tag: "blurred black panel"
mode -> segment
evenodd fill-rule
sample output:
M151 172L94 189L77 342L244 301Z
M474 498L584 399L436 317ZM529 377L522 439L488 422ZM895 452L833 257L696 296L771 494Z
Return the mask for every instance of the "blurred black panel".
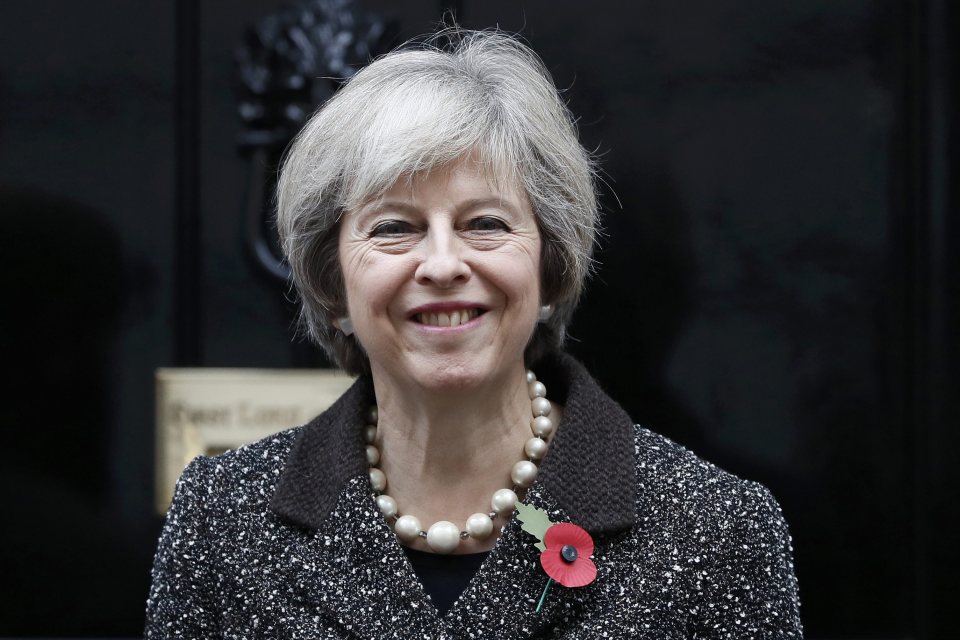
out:
M167 2L111 3L73 3L41 1L3 3L0 15L0 213L0 279L4 299L0 342L6 365L0 423L4 436L1 467L6 487L0 537L0 636L137 635L157 525L151 508L153 441L153 368L170 362L172 338L171 304L174 198L172 60L173 16Z

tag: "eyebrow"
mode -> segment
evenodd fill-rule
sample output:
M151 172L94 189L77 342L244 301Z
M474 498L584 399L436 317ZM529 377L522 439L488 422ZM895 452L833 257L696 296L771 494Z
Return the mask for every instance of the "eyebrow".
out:
M459 214L490 206L506 210L509 214L516 215L520 213L514 203L505 197L482 197L464 200L456 205L455 212ZM406 201L389 199L384 199L372 202L362 208L361 218L379 213L386 209L394 209L409 213L420 213L420 208Z
M456 211L460 212L469 211L489 206L504 209L514 215L519 215L517 208L508 198L502 197L493 197L469 199L459 204Z

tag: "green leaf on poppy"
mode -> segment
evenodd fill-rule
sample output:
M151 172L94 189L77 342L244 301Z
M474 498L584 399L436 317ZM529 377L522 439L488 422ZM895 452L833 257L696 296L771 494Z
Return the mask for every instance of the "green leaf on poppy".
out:
M548 515L544 510L534 506L524 504L518 501L516 505L518 513L517 519L522 523L521 529L535 536L538 540L535 546L542 552L546 549L543 539L548 528L554 524L549 519Z

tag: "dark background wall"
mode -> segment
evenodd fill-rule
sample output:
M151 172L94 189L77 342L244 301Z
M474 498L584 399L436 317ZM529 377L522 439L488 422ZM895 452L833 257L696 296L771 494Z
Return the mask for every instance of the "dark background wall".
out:
M578 116L583 142L603 155L606 232L599 255L601 267L575 320L570 347L636 419L739 475L766 483L780 500L793 530L806 630L809 638L946 638L957 591L956 508L957 341L956 126L957 54L945 27L957 10L943 0L764 2L723 0L617 2L370 0L357 5L397 22L400 40L430 30L446 7L455 9L463 26L519 30L540 53ZM251 167L237 151L234 51L245 28L284 5L276 0L30 1L6 2L0 10L0 280L4 297L0 343L7 372L0 418L4 496L0 568L0 636L139 636L150 563L162 519L153 514L153 370L160 365L299 367L318 360L301 345L291 344L291 309L281 287L260 272L243 247L243 214Z

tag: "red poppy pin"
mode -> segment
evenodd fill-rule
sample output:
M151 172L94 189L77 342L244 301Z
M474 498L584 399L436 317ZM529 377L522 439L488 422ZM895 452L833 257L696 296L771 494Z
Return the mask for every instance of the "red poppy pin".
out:
M596 566L591 559L594 549L594 543L589 533L582 528L572 523L552 523L544 510L517 502L516 506L522 529L535 536L538 540L535 546L541 550L540 561L541 565L548 576L548 580L535 611L540 612L550 588L554 581L565 587L583 587L594 581L597 574Z

